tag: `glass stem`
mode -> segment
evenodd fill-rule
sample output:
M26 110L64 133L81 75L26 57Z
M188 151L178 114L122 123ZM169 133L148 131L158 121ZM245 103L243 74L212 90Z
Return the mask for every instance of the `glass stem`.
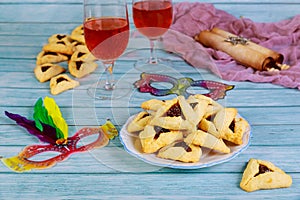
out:
M107 90L113 90L115 87L114 78L113 80L113 75L114 61L111 62L103 63L105 67L106 79L106 81L104 87Z
M152 64L156 64L158 63L158 59L156 54L155 41L157 40L150 39L150 54L149 63Z

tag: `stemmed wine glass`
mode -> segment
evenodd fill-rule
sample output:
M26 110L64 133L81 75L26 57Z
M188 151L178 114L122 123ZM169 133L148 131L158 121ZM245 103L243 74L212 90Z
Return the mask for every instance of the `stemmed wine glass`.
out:
M133 16L134 23L138 31L145 36L150 40L150 58L139 60L135 63L135 68L140 71L149 72L153 72L162 71L163 66L169 66L171 62L166 59L156 57L155 46L155 42L167 31L170 26L172 22L173 15L173 11L172 0L132 0Z
M95 98L102 99L112 99L119 98L130 91L130 83L126 89L122 82L122 88L116 87L116 82L113 78L113 70L116 59L119 58L126 48L129 40L129 25L127 5L125 0L84 0L84 21L83 26L86 45L90 51L97 59L101 60L105 67L106 77L106 81L99 81L88 89L89 95Z

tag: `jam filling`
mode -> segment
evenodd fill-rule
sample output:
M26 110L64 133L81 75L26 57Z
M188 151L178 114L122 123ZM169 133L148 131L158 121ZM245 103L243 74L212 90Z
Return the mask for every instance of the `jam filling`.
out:
M63 81L68 81L68 80L62 77L61 77L57 79L57 83L59 83Z
M213 121L216 115L217 114L212 114L214 115L209 115L206 119L209 121Z
M59 55L55 52L45 52L44 55L52 55L56 56Z
M190 152L193 150L183 141L177 143L173 146L176 147L183 147L184 148L186 152Z
M151 115L149 113L145 113L141 118L141 119L147 117Z
M56 36L58 40L60 40L66 37L66 35L58 35Z
M232 132L234 132L235 124L235 120L233 120L230 125L229 127L231 131L232 129Z
M166 115L169 117L177 117L182 116L183 119L185 119L182 113L182 111L180 107L179 103L174 104L167 112Z
M77 56L78 58L83 56L84 54L85 56L85 53L79 52Z
M190 103L190 105L193 109L199 104L197 102L193 103Z
M77 46L82 45L78 42L73 42L72 44L75 46Z
M81 66L83 62L81 61L76 61L76 69L79 70L80 70Z
M163 128L158 126L154 126L154 129L156 133L154 137L155 140L159 138L157 137L159 137L161 133L170 132L170 130L168 129Z
M66 45L64 41L58 41L57 44L61 44Z
M52 67L50 66L43 66L42 68L41 66L41 71L44 72L45 72L50 68Z
M268 172L273 172L273 171L264 165L260 164L259 167L259 172L253 177L255 177L261 174Z

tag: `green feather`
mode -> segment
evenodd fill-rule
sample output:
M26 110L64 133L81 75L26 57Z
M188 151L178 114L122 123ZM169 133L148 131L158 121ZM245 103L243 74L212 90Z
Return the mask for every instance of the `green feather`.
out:
M50 116L49 116L47 111L43 105L43 101L42 98L39 98L34 107L34 112L33 116L35 123L36 127L41 131L43 131L43 128L42 123L49 125L55 128L53 121Z
M41 123L49 125L56 129L56 135L57 139L63 139L61 138L67 139L68 135L68 126L62 115L58 106L53 98L45 97L44 102L42 98L39 98L36 103L34 107L34 112L33 116L35 123L36 127L41 131L43 131L43 127Z

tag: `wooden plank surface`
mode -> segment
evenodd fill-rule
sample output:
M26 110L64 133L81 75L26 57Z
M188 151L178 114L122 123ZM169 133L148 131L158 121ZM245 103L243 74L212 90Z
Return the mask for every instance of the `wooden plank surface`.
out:
M246 82L232 82L224 81L207 71L202 69L196 70L175 55L164 54L174 61L173 71L170 75L176 77L189 76L195 79L202 79L213 80L235 85L235 89L228 92L226 98L220 101L223 105L238 108L240 114L248 120L251 125L252 134L250 147L231 161L208 168L188 170L164 168L147 164L131 156L125 152L118 138L114 139L107 147L89 152L75 154L66 160L49 169L32 171L20 174L11 171L0 163L0 199L147 199L285 199L296 200L300 199L300 162L299 158L300 144L300 90L285 88L270 84L261 84ZM62 33L68 34L82 22L82 0L16 0L12 1L0 0L0 138L0 156L8 157L15 155L27 145L38 143L37 139L30 135L23 129L15 125L13 121L4 116L4 111L9 111L29 117L33 115L33 105L39 97L50 96L49 89L49 83L39 83L35 78L33 72L36 56L51 34ZM141 102L154 97L148 94L141 94L136 91L132 92L129 98L110 102L104 101L95 101L86 95L86 90L89 85L97 80L104 69L100 65L96 72L89 76L80 80L81 86L75 90L69 91L54 97L60 106L72 133L85 126L96 126L102 124L107 117L112 118L119 130L129 116L140 111L139 106ZM296 0L245 0L230 0L226 1L208 0L203 2L213 3L218 9L222 9L238 17L243 16L258 22L273 22L290 18L300 13L300 2ZM280 167L293 177L293 185L286 189L266 190L249 193L245 192L238 187L247 162L250 158L256 158L268 160ZM118 61L115 70L115 77L132 83L139 79L139 72L133 69L133 63L141 55L127 54ZM127 51L147 45L147 41L131 42ZM38 158L45 158L53 154L45 154ZM131 1L128 1L130 15L131 17ZM134 26L131 18L131 27L134 32ZM191 0L188 2L197 2L197 0ZM183 1L176 0L175 4Z

